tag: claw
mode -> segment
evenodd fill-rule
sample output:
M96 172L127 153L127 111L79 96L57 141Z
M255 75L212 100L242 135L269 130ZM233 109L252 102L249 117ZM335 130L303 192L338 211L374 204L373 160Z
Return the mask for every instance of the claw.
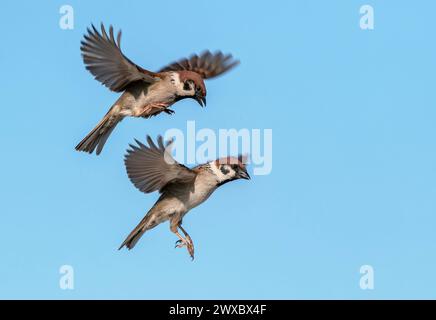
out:
M194 250L193 246L188 246L188 251L190 255L191 259L192 262L194 259Z
M187 249L190 256L193 261L194 259L194 246L193 242L191 238L187 233L181 226L179 223L179 227L182 231L185 237L181 236L176 230L175 233L179 238L180 239L175 242L175 248L181 248L186 246Z
M181 241L183 240L177 240L175 244L175 248L181 248L188 245L186 244L188 243Z
M189 254L191 258L191 260L194 260L194 247L191 238L187 237L186 240L187 241L177 240L175 243L175 248L182 248L186 246Z

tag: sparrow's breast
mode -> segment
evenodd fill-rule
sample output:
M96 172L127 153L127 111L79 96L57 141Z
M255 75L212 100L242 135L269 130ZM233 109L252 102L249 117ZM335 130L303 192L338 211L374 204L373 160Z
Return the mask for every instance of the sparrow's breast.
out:
M216 181L207 177L203 175L198 175L195 181L194 188L190 191L187 205L189 209L191 209L199 205L208 199L213 192L216 188Z
M176 92L174 86L164 79L151 85L140 83L134 85L124 92L124 94L120 97L119 101L125 114L126 115L133 116L141 114L146 106L156 104L166 104L169 106L175 102Z
M142 96L142 102L146 104L151 103L170 103L174 102L176 96L176 92L175 88L168 80L162 80L150 86L146 94Z

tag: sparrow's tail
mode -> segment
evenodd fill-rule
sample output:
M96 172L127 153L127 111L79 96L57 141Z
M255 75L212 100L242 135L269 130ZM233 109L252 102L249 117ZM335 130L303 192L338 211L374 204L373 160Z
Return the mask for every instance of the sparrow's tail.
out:
M152 208L147 214L135 228L128 236L121 245L118 250L122 249L125 245L129 250L133 248L145 232L150 229L156 226L157 224L154 218L154 208Z
M87 136L74 148L78 151L83 151L91 153L97 148L96 153L98 155L100 154L109 136L117 124L121 121L123 117L119 115L116 109L117 105L114 105L105 116Z

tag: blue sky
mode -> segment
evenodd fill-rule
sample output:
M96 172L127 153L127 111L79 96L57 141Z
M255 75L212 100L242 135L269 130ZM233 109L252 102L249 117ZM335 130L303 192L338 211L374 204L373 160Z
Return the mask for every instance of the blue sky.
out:
M248 3L232 1L86 1L2 2L0 6L1 45L0 59L3 120L0 129L1 157L0 298L39 298L76 299L80 298L187 299L227 298L232 299L350 298L355 299L402 298L435 298L436 240L436 141L436 81L435 3L431 1L310 1L252 1ZM147 134L155 136L171 128L185 129L188 120L195 120L197 127L273 129L273 173L227 184L185 218L184 224L196 244L196 260L191 262L185 251L173 248L176 239L166 223L148 232L131 252L116 249L157 198L157 194L145 195L135 189L126 176L122 158L128 143ZM73 148L100 119L118 96L104 88L84 69L78 45L87 26L101 21L123 29L122 48L127 56L145 68L156 69L173 60L207 48L231 52L242 61L239 67L224 77L208 82L208 106L201 110L194 101L183 101L174 106L175 116L164 115L149 120L127 119L116 129L100 157L76 152ZM359 29L359 8L366 3L375 7L375 29L371 31ZM71 4L75 11L75 30L59 29L59 8L64 4ZM59 289L59 267L70 264L74 269L74 290ZM367 264L374 268L374 290L360 290L360 266Z

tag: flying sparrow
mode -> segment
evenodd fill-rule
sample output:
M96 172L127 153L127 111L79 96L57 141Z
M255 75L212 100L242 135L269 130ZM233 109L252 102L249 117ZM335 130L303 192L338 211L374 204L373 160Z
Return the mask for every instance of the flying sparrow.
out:
M180 99L193 98L202 106L206 106L206 88L203 80L216 77L236 66L240 62L233 59L230 54L225 55L220 52L213 53L206 51L200 55L195 54L186 59L182 59L167 66L156 72L145 70L128 59L122 52L120 47L121 33L120 30L115 41L112 25L108 35L102 23L100 33L92 24L92 30L88 28L81 45L81 50L86 69L90 71L95 78L111 90L123 93L93 130L76 146L76 150L92 153L96 148L96 155L100 154L107 139L117 124L126 116L148 118L163 112L171 115L175 112L168 108Z
M179 239L176 243L176 247L186 247L192 259L194 258L194 245L191 238L182 226L183 217L193 208L205 201L218 187L228 182L239 179L250 179L245 166L246 156L221 158L211 162L197 166L191 169L175 161L171 154L172 141L164 145L162 137L158 137L156 145L151 138L147 136L148 147L135 139L137 145L130 145L125 158L125 163L128 175L133 184L141 191L145 193L158 191L162 194L157 201L137 226L128 236L122 244L119 249L125 246L130 250L134 247L145 231L153 228L163 222L169 220L171 230ZM179 234L179 228L183 235Z

